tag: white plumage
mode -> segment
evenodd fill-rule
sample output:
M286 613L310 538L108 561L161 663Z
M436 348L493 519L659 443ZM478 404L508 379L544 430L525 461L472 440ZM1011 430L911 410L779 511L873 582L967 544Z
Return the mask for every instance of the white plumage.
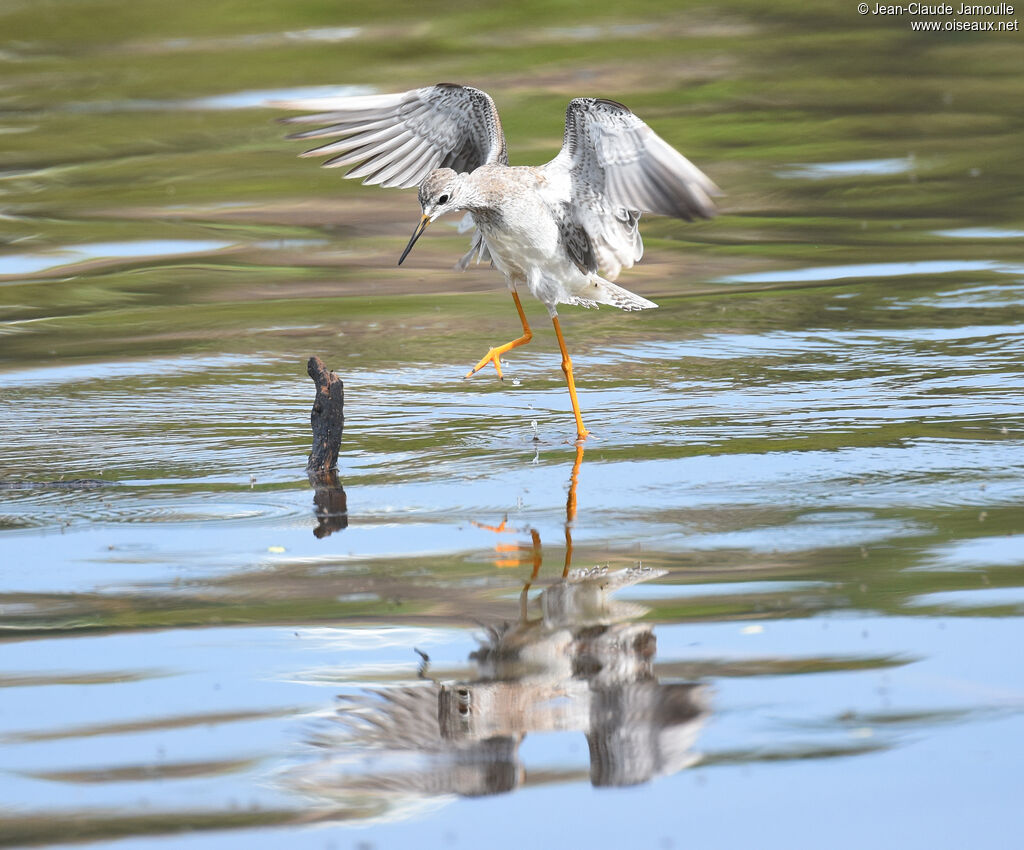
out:
M556 326L580 438L586 437L576 401L571 366L557 319L557 303L592 307L605 303L627 311L651 308L657 305L611 282L642 257L643 247L637 224L643 211L686 219L711 217L715 211L711 196L719 193L712 181L622 104L605 99L577 98L568 104L563 145L555 159L538 167L509 167L505 140L494 101L482 90L451 84L440 84L398 94L288 101L275 105L317 113L286 119L320 126L293 136L302 139L337 139L306 152L302 156L329 156L325 167L354 166L345 176L388 187L418 186L423 217L400 260L400 265L428 224L449 212L466 212L474 229L470 250L455 267L463 270L473 259L491 261L507 280L523 324L524 336L491 350L470 374L492 361L501 377L500 354L533 338L516 292L521 284L545 304Z

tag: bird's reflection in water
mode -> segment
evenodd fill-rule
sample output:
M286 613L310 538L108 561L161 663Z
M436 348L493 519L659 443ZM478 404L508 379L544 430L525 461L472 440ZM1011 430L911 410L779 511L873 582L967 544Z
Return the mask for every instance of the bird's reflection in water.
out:
M314 489L314 506L317 524L313 531L315 537L324 538L336 531L342 530L348 527L347 497L336 470L328 473L309 473L310 484Z
M615 590L662 574L658 571L637 567L619 570L600 568L573 571L538 596L538 614L492 630L487 639L471 657L477 664L477 677L471 681L440 685L437 698L440 738L465 751L501 743L509 761L500 775L512 780L518 744L528 732L579 730L586 735L590 750L590 779L597 786L633 785L683 768L693 761L692 744L707 710L704 687L694 684L660 684L652 672L657 643L651 625L630 622L645 612L641 606L613 599ZM490 793L511 789L510 785L488 789Z
M571 473L566 516L566 560L562 577L531 600L527 594L542 565L541 536L531 529L532 545L520 547L498 546L504 563L514 547L534 569L521 594L519 619L491 629L471 657L477 672L472 679L450 683L425 679L423 685L375 689L347 698L312 741L321 748L323 758L292 773L293 784L321 798L373 800L389 809L418 798L457 794L471 796L504 793L530 782L518 752L527 733L582 731L589 743L590 781L595 786L630 786L682 770L698 758L692 745L709 711L706 685L660 683L652 672L657 643L651 624L634 622L647 611L640 605L614 599L615 591L664 574L646 567L572 569L571 527L576 511L576 486L583 454L580 447ZM567 781L583 778L578 770L544 768L537 781ZM507 531L504 523L493 530Z

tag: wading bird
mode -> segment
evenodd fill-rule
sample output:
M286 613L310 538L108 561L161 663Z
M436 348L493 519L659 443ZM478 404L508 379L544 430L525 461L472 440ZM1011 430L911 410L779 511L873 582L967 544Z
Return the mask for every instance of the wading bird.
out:
M299 139L338 138L301 155L330 157L324 167L354 166L345 176L388 187L418 187L422 217L399 260L400 266L428 225L448 212L464 212L466 229L474 226L471 248L455 267L463 271L473 258L491 262L505 277L522 324L522 336L490 350L465 377L492 363L501 379L501 355L532 340L532 335L517 290L523 285L547 307L556 333L580 441L587 437L577 398L571 363L555 309L559 303L593 307L603 303L629 311L658 306L613 283L622 269L631 267L644 252L637 225L642 211L690 220L715 214L711 196L719 193L712 181L620 102L595 98L574 98L567 107L563 145L556 158L541 166L510 166L498 112L490 95L473 87L442 83L397 94L295 100L274 104L283 108L318 112L284 120L321 126L289 137Z

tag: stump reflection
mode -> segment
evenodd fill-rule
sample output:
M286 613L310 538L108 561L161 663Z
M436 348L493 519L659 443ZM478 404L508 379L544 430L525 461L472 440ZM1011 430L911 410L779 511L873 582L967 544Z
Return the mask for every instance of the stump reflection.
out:
M314 488L314 508L318 524L312 532L316 538L324 538L337 531L347 528L348 522L347 495L336 471L324 472L309 472L310 485Z

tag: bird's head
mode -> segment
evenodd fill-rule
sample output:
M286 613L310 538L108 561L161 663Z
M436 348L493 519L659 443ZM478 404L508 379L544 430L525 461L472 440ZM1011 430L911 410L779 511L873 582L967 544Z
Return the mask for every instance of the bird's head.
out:
M418 197L424 215L430 218L431 222L446 213L458 209L459 205L461 182L459 174L449 168L441 168L433 171L429 174L420 186Z
M422 211L421 220L398 262L400 266L428 225L444 214L460 209L460 197L462 186L460 175L450 168L441 168L431 172L420 186L418 196Z

